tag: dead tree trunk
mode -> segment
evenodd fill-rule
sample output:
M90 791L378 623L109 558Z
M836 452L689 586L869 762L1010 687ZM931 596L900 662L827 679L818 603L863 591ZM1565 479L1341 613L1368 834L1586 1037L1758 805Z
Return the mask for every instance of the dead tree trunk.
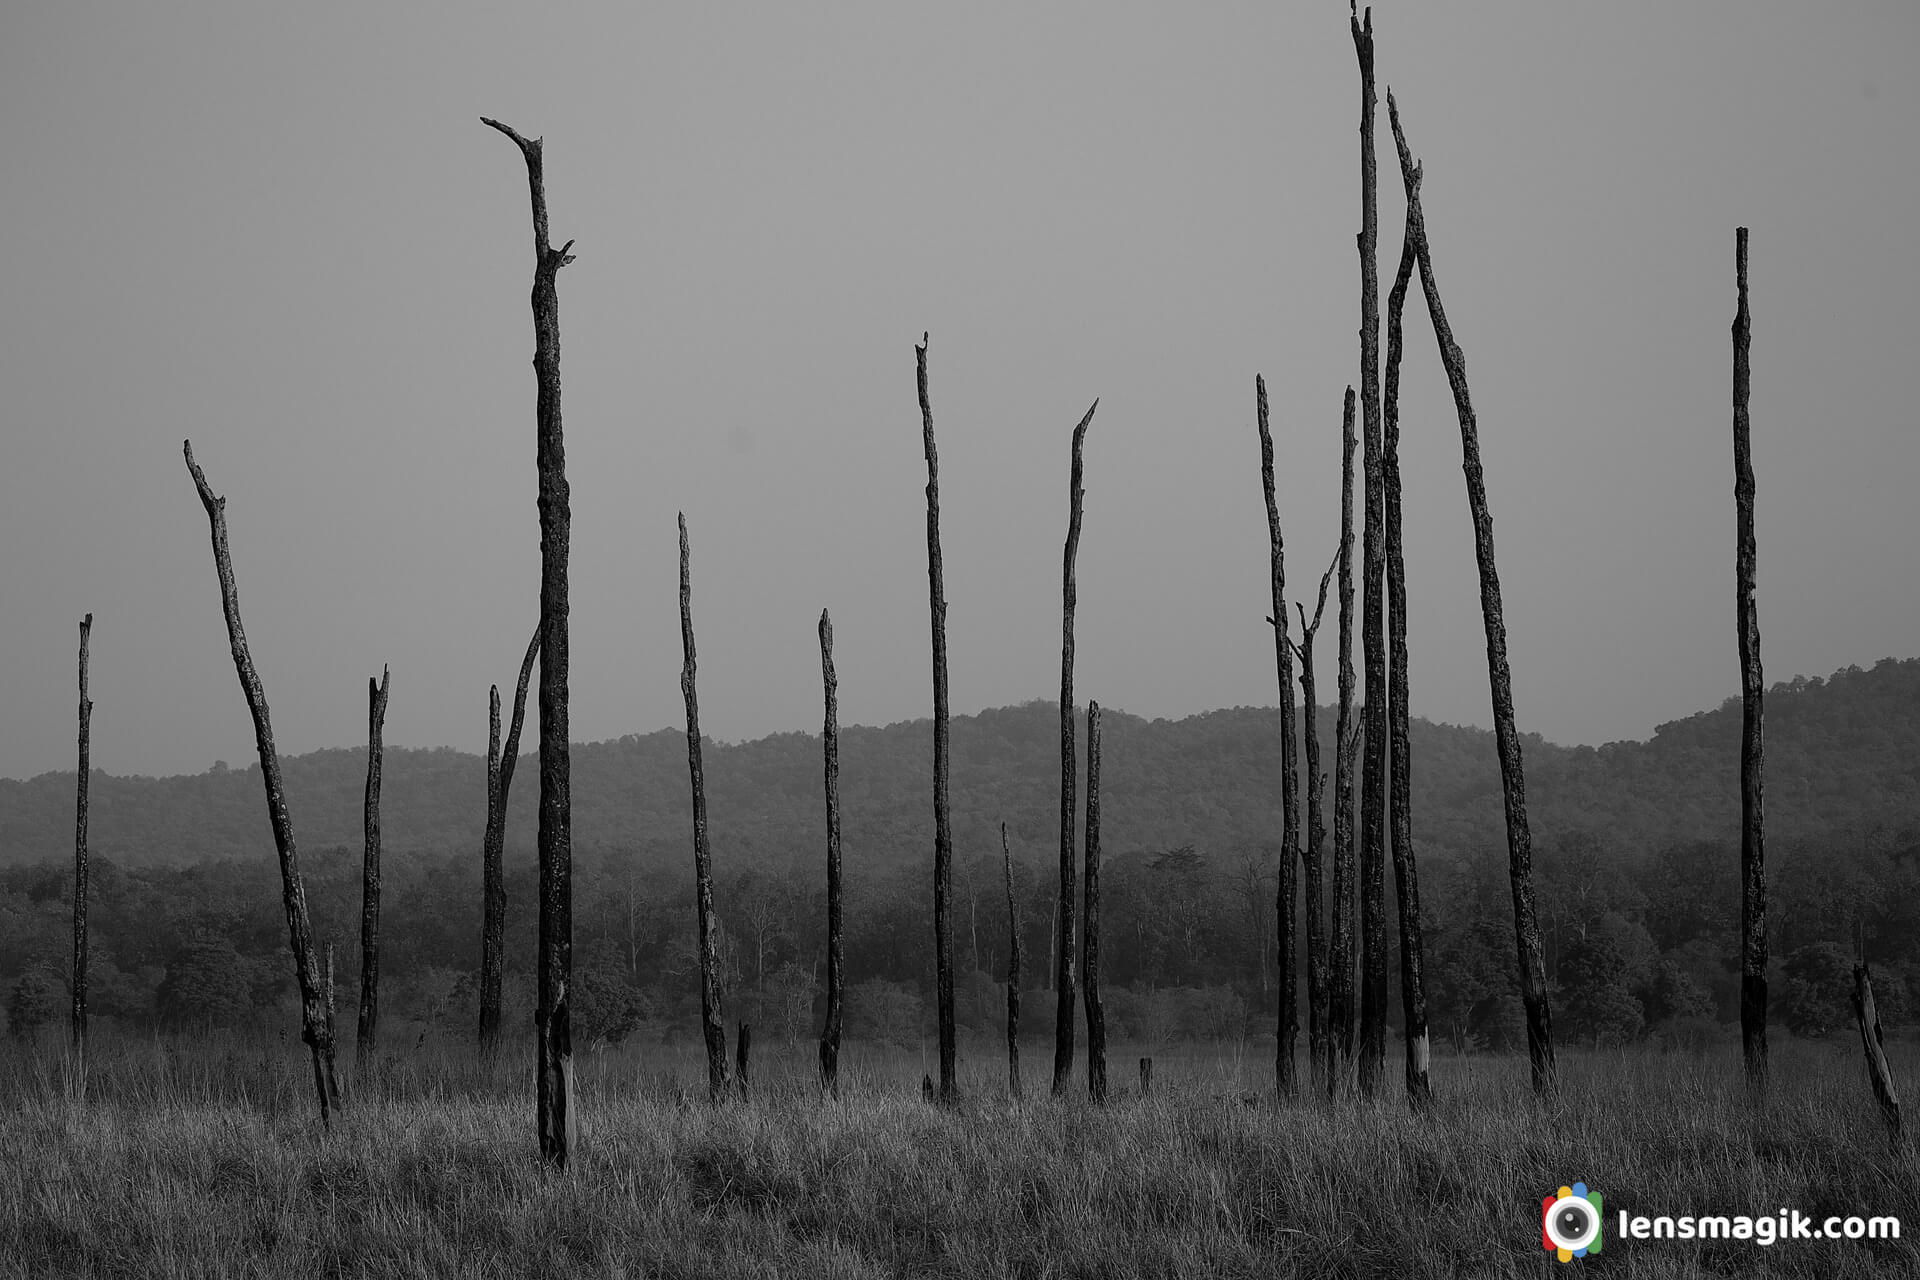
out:
M1424 293L1460 423L1467 494L1474 527L1496 741L1501 767L1520 981L1527 1022L1532 1081L1536 1093L1544 1097L1554 1091L1556 1071L1546 977L1531 876L1531 841L1527 815L1520 739L1516 728L1502 603L1474 411L1464 369L1464 358L1448 324L1435 279L1415 175L1417 167L1403 136L1393 96L1388 94L1389 113L1409 198L1408 216Z
M1274 455L1264 377L1256 375L1257 421L1261 451L1263 488L1270 535L1270 578L1272 612L1267 619L1274 630L1276 656L1281 746L1282 839L1276 898L1278 1009L1276 1056L1276 1079L1279 1096L1288 1098L1296 1092L1295 1046L1298 1024L1293 934L1297 892L1297 868L1300 857L1296 749L1297 728L1294 705L1292 655L1285 596L1284 544L1275 491Z
M1902 1133L1901 1107L1883 1045L1882 1034L1873 995L1869 968L1863 963L1854 967L1854 987L1852 999L1872 1086L1891 1139L1898 1143Z
M742 1021L737 1028L735 1061L737 1086L741 1097L746 1098L749 1094L749 1069L751 1045L751 1025Z
M681 682L686 709L688 754L691 783L695 857L697 928L700 957L702 1025L707 1055L710 1097L716 1103L723 1099L729 1082L725 1033L719 981L718 929L713 900L711 862L696 691L696 655L690 608L690 564L688 531L683 512L679 515L680 573L680 606L684 661Z
M1329 1030L1327 942L1322 925L1324 911L1323 848L1326 832L1322 801L1325 778L1321 770L1313 644L1322 619L1335 564L1331 563L1320 581L1315 614L1309 623L1302 605L1296 603L1302 628L1302 640L1293 648L1300 661L1307 785L1307 840L1303 851L1305 928L1309 1020L1309 1063L1312 1090L1325 1089L1333 1076L1332 1041Z
M324 1126L330 1123L331 1113L340 1106L335 1072L333 1030L310 926L305 894L262 682L252 664L239 611L224 514L225 499L215 495L194 460L189 440L183 448L186 463L210 522L212 544L233 660L253 719L270 820L283 878L283 900L302 1005L303 1039L311 1049L315 1087Z
M837 680L832 655L832 627L828 612L823 609L818 628L821 650L825 707L823 735L824 772L827 824L827 877L828 939L826 1018L819 1049L820 1068L825 1089L837 1095L837 1063L841 1034L844 973L844 944L842 902L841 833L838 797Z
M1369 8L1364 27L1358 17L1351 18L1352 34L1359 60L1362 84L1361 114L1362 226L1358 241L1361 261L1361 373L1362 433L1365 497L1363 560L1364 749L1360 830L1361 976L1358 1081L1363 1096L1377 1093L1384 1068L1387 940L1384 913L1385 824L1388 759L1383 582L1384 571L1383 488L1380 464L1381 408L1377 264L1377 185L1374 145L1374 47Z
M479 1045L483 1061L491 1062L497 1054L504 961L505 897L503 863L504 834L509 792L515 766L532 666L540 647L541 629L537 626L523 658L504 747L500 735L500 704L498 686L490 688L490 733L487 769L488 811L483 843L483 930L479 1027Z
M1737 522L1737 615L1742 682L1741 802L1742 806L1741 1027L1745 1071L1749 1087L1759 1091L1767 1085L1767 954L1763 800L1763 682L1755 599L1756 549L1754 516L1755 482L1751 456L1749 408L1750 382L1750 316L1748 304L1748 228L1740 227L1736 233L1737 311L1732 330L1734 357L1734 449Z
M956 1045L951 904L952 844L949 803L949 719L944 590L940 547L937 458L927 376L927 336L923 334L923 343L916 346L917 386L923 421L923 443L929 478L926 491L934 714L934 802L936 834L934 872L936 979L939 1033L940 1100L950 1103L957 1098Z
M1097 405L1097 400L1073 431L1071 447L1070 514L1063 560L1063 621L1061 690L1059 706L1061 763L1060 870L1056 949L1056 1043L1052 1093L1061 1096L1069 1086L1074 1055L1075 953L1075 794L1077 763L1075 746L1073 676L1074 654L1074 612L1077 604L1076 559L1083 512L1083 447L1085 435Z
M1085 830L1084 982L1088 1039L1089 1089L1091 1098L1096 1105L1105 1103L1108 1091L1104 1010L1099 987L1100 839L1100 710L1097 703L1089 700L1087 716L1087 784Z
M1354 597L1352 574L1354 462L1356 446L1354 388L1347 387L1343 401L1342 537L1337 555L1339 611L1338 642L1338 705L1336 714L1329 976L1329 1066L1336 1045L1342 1062L1351 1063L1354 1052L1354 752L1358 731L1353 722L1354 670L1352 660ZM1331 1098L1338 1076L1330 1069L1327 1086Z
M92 618L89 612L81 622L78 661L78 773L76 799L75 856L75 886L73 904L73 952L71 1038L74 1053L84 1055L87 1040L89 859L88 836L90 757L90 716L92 705L88 697L88 651Z
M1021 960L1021 939L1014 893L1012 868L1005 823L1001 823L1001 834L1009 916L1009 955L1006 986L1007 1021L1006 1026L1010 1094L1017 1101L1021 1096L1019 1041Z
M572 936L570 772L568 702L569 633L568 570L570 507L561 414L560 351L556 280L558 269L573 261L571 239L557 251L550 247L543 178L542 139L527 139L499 121L482 120L517 143L528 167L536 258L531 300L535 332L538 505L542 552L539 711L540 794L538 812L539 880L537 1118L543 1160L564 1168L577 1136L570 1026Z
M1389 295L1382 454L1388 623L1388 669L1387 710L1390 768L1388 791L1389 834L1397 890L1406 1082L1410 1104L1418 1109L1430 1100L1428 1029L1423 971L1423 940L1415 853L1411 836L1407 608L1402 520L1402 488L1398 457L1398 401L1404 306L1416 258L1414 242L1409 233ZM1411 180L1416 190L1420 175L1416 165Z
M369 679L369 755L363 812L364 830L361 994L359 1006L356 1047L357 1058L366 1058L376 1049L378 1020L379 930L381 867L380 797L383 760L383 728L389 690L389 672L383 665L383 675L378 682Z

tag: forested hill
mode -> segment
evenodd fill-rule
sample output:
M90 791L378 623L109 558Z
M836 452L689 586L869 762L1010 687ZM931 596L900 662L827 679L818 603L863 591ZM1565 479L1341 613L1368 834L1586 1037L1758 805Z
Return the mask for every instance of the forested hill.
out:
M1920 660L1883 660L1872 669L1774 685L1766 697L1766 812L1770 842L1818 841L1874 830L1910 843L1920 829ZM1278 842L1278 720L1272 708L1239 708L1151 723L1110 709L1104 713L1103 842L1112 853L1192 846L1214 856ZM1529 807L1536 839L1549 843L1585 831L1622 853L1699 839L1726 840L1737 831L1739 701L1660 726L1651 741L1570 748L1524 739ZM161 779L94 775L89 836L94 853L126 866L176 866L223 858L272 857L258 766ZM1042 859L1058 844L1058 715L1053 703L1036 702L954 719L952 787L956 847L969 856L998 851L998 823L1006 822L1017 858ZM819 736L792 732L738 745L708 744L704 760L717 863L735 867L811 852L824 840ZM640 851L650 861L680 857L691 833L684 734L672 729L572 749L575 846L586 852ZM841 731L841 789L847 854L881 863L926 857L932 846L931 735L926 721ZM1500 780L1489 731L1413 721L1414 833L1423 858L1493 853L1504 848ZM478 852L484 815L484 760L452 749L386 751L383 821L386 848L394 854ZM359 845L365 750L324 750L283 762L296 837L306 849ZM74 774L50 773L25 782L0 779L0 867L72 857ZM537 772L530 754L517 770L509 827L509 854L531 852ZM1320 710L1323 768L1331 769L1332 709Z

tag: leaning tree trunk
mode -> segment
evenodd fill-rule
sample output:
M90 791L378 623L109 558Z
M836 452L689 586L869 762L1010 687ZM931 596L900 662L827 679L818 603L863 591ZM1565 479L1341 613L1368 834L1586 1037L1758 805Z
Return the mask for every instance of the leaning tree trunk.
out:
M679 514L680 575L680 608L684 658L681 682L686 709L688 754L692 795L698 944L700 956L702 1027L707 1056L710 1097L716 1103L723 1100L730 1082L719 978L718 929L713 900L711 862L696 691L696 655L690 609L690 565L688 533L684 513Z
M378 1018L379 936L381 857L380 800L383 759L383 730L389 690L389 670L384 666L380 681L369 680L369 754L363 813L364 829L361 996L359 1006L356 1047L356 1057L365 1058L376 1049Z
M1354 670L1352 660L1354 593L1352 576L1354 462L1356 446L1354 388L1345 389L1343 416L1342 524L1337 558L1339 611L1338 642L1338 705L1336 713L1329 975L1329 1067L1336 1047L1343 1061L1350 1063L1354 1053L1354 945L1354 751L1358 730L1353 723ZM1331 1098L1338 1076L1331 1069L1326 1083Z
M1069 1087L1074 1054L1075 954L1075 842L1074 838L1076 769L1073 680L1075 646L1074 615L1077 602L1076 559L1083 512L1083 448L1085 435L1098 402L1097 398L1073 432L1071 445L1070 514L1063 559L1063 615L1060 714L1061 788L1060 821L1060 873L1056 949L1056 1046L1052 1091L1057 1097Z
M1302 605L1297 603L1303 638L1293 649L1300 662L1300 680L1302 688L1307 786L1307 841L1303 851L1305 926L1309 1020L1309 1062L1312 1089L1319 1092L1333 1079L1332 1044L1329 1031L1326 939L1322 929L1323 903L1323 843L1327 834L1321 800L1325 778L1320 769L1320 746L1314 664L1314 640L1320 625L1335 564L1331 563L1320 581L1315 615L1309 623Z
M939 1031L940 1099L951 1103L957 1096L951 893L952 844L949 803L949 716L944 594L939 532L937 456L928 388L926 334L916 347L917 387L923 422L923 442L929 477L926 492L934 715L934 802L936 834L934 872L936 980Z
M1019 923L1015 900L1011 859L1006 832L1006 825L1002 822L1000 831L1003 848L1003 864L1005 875L1009 916L1009 955L1006 988L1007 1019L1006 1024L1010 1095L1017 1101L1021 1096L1019 1041L1021 962L1022 957Z
M212 544L233 660L253 719L270 820L282 873L284 904L302 1004L303 1039L311 1049L315 1087L323 1125L330 1124L331 1113L340 1105L334 1066L333 1027L312 936L302 878L262 683L252 663L239 611L224 514L225 499L215 495L194 460L189 440L183 448L186 463L210 522Z
M505 894L503 864L504 835L509 791L516 762L532 666L540 647L541 631L537 626L520 668L509 727L503 748L500 733L500 699L497 685L490 688L490 734L487 767L488 811L483 843L483 928L479 1028L479 1046L483 1060L490 1062L497 1056L504 955Z
M1407 610L1402 520L1402 488L1398 457L1398 400L1404 306L1416 257L1412 235L1408 235L1389 296L1382 455L1388 608L1388 658L1387 718L1391 760L1388 801L1390 838L1398 901L1406 1085L1411 1105L1418 1108L1430 1100L1428 1027L1423 972L1423 939L1415 855L1411 833ZM1416 166L1411 181L1417 186L1420 172Z
M842 900L841 832L838 796L837 681L832 654L832 628L828 611L823 609L818 628L822 659L825 711L823 734L824 775L827 827L827 933L828 939L826 1017L819 1049L820 1068L825 1089L837 1095L837 1062L841 1036L844 971L844 946Z
M78 661L78 774L76 798L75 857L75 886L73 904L73 957L71 1029L72 1045L76 1054L84 1055L87 1040L89 859L88 834L90 760L90 716L92 705L88 697L88 649L92 619L90 612L81 622Z
M1296 1092L1295 1047L1298 1024L1293 928L1297 896L1297 865L1300 860L1295 718L1292 659L1285 596L1284 544L1275 491L1274 455L1264 377L1256 375L1257 421L1261 450L1263 487L1270 539L1271 624L1275 639L1281 745L1282 840L1276 899L1278 1006L1276 1077L1278 1093L1283 1099Z
M536 338L534 360L537 381L536 456L541 544L539 728L540 793L538 811L539 895L537 994L537 1123L543 1160L564 1168L577 1136L570 1023L572 939L570 764L568 741L568 558L570 538L570 506L562 426L557 271L572 260L570 240L558 250L550 248L543 179L542 139L527 139L499 121L482 119L517 143L528 167L536 258L531 304Z
M1106 1030L1099 983L1100 843L1100 710L1097 702L1088 701L1087 742L1088 764L1085 827L1086 850L1084 932L1084 975L1088 1033L1089 1091L1094 1104L1104 1104L1107 1098Z
M1374 146L1374 47L1369 8L1364 27L1357 17L1350 20L1362 78L1361 145L1362 185L1362 228L1358 240L1361 263L1361 386L1365 510L1363 548L1364 751L1360 825L1361 977L1358 1083L1364 1096L1377 1093L1384 1069L1386 998L1386 949L1384 890L1388 748L1386 725L1386 654L1383 622L1384 500L1380 462L1381 408L1377 264L1377 185Z
M1409 195L1408 221L1415 246L1424 294L1455 403L1461 430L1464 474L1474 530L1496 742L1501 768L1520 981L1526 1019L1533 1088L1543 1098L1554 1091L1556 1071L1546 977L1531 876L1531 841L1527 815L1520 739L1516 727L1502 603L1494 551L1492 518L1488 508L1474 412L1464 368L1464 356L1454 338L1436 285L1418 192L1417 168L1401 129L1393 94L1388 93L1388 106L1403 176Z
M1872 1087L1891 1139L1898 1144L1903 1126L1900 1103L1884 1048L1881 1027L1874 1000L1868 966L1863 963L1854 966L1852 1000Z
M1741 790L1742 820L1741 1028L1746 1079L1751 1089L1764 1089L1767 1081L1767 954L1763 800L1763 682L1755 599L1756 548L1754 515L1755 483L1751 457L1749 410L1750 380L1750 322L1747 273L1748 228L1739 227L1736 234L1737 310L1732 331L1734 358L1734 448L1737 521L1737 617L1743 693L1742 703Z

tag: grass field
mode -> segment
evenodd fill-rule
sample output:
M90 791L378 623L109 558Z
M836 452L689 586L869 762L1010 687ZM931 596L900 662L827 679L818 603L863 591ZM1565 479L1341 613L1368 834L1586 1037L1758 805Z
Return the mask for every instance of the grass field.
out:
M345 1116L323 1134L308 1091L304 1047L292 1042L198 1040L97 1044L83 1087L59 1045L0 1045L0 1276L64 1276L1112 1277L1482 1275L1920 1275L1920 1168L1911 1145L1892 1149L1874 1112L1856 1045L1776 1045L1774 1093L1759 1111L1745 1102L1735 1053L1565 1053L1561 1101L1544 1109L1530 1100L1523 1057L1442 1058L1435 1062L1436 1106L1416 1117L1400 1101L1274 1104L1265 1053L1160 1052L1151 1098L1128 1092L1103 1110L1083 1100L1008 1102L1002 1060L981 1044L962 1054L963 1103L948 1110L921 1101L919 1056L847 1049L841 1101L822 1100L798 1052L769 1058L748 1101L709 1106L700 1062L685 1049L614 1049L580 1059L582 1140L568 1173L543 1170L533 1141L530 1060L479 1070L460 1046L428 1044L348 1073ZM1814 1216L1897 1214L1908 1237L1898 1242L1618 1240L1617 1212L1775 1215L1784 1207ZM1606 1195L1603 1252L1563 1267L1540 1247L1540 1197L1578 1179ZM1920 1054L1903 1045L1894 1063L1902 1082L1920 1080ZM1030 1047L1028 1092L1043 1084L1052 1055ZM1132 1083L1135 1052L1115 1053L1116 1078Z

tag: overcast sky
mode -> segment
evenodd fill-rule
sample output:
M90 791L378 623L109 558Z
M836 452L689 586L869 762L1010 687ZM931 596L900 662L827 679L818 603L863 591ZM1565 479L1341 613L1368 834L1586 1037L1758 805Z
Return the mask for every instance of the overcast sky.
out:
M251 726L228 652L205 518L180 455L184 437L227 507L244 618L283 752L364 743L367 677L392 666L389 744L485 749L488 684L510 685L538 612L529 229L525 166L482 114L544 139L553 239L579 241L559 280L567 457L573 497L572 737L592 741L681 724L675 511L691 523L703 728L724 741L820 727L818 612L834 611L843 722L886 723L930 714L924 480L912 347L930 330L955 711L1058 695L1061 556L1070 430L1093 398L1080 567L1078 694L1135 714L1170 717L1275 699L1253 377L1269 381L1292 594L1309 596L1337 541L1340 396L1357 377L1358 77L1343 4L900 4L819 5L22 4L0 16L0 548L0 776L73 768L77 621L92 611L93 762L112 773L172 774L253 759ZM1633 738L1737 693L1730 392L1734 227L1750 225L1760 624L1768 680L1920 653L1913 364L1920 321L1919 6L1882 4L1380 5L1381 294L1399 254L1403 201L1383 109L1391 85L1420 159L1434 261L1478 405L1521 727L1565 744ZM1491 723L1458 426L1416 288L1403 393L1413 713L1446 722ZM1333 691L1331 604L1320 687Z

